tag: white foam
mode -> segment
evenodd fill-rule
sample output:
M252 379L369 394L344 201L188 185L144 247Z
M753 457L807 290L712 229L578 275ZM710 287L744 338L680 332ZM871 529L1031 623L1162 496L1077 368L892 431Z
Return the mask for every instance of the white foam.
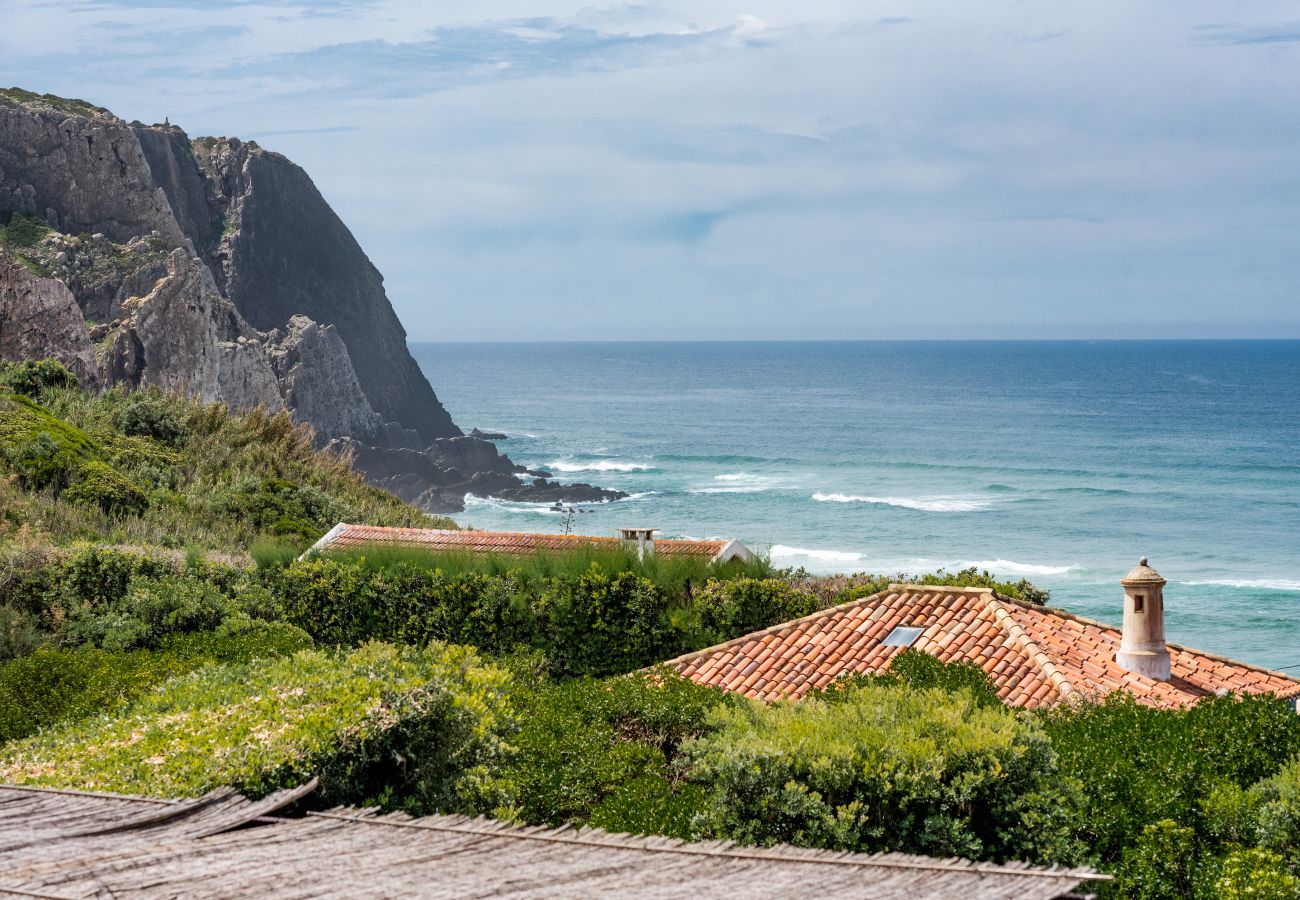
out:
M1080 568L1076 565L1054 566L1019 562L1011 560L998 559L994 560L972 561L961 562L956 565L960 568L975 568L982 571L986 570L994 574L1007 575L1035 575L1042 576L1065 575Z
M1220 586L1240 588L1274 590L1279 591L1300 592L1300 581L1285 579L1215 579L1211 580L1178 582L1188 586Z
M846 563L855 562L862 559L861 553L823 549L809 549L777 544L770 548L769 553L772 558L789 558L800 557L829 562Z
M467 512L474 509L488 509L515 514L550 515L563 515L560 511L553 509L554 504L533 502L504 500L490 497L486 498L467 493L464 497L465 508Z
M601 472L605 473L616 472L622 473L652 470L654 466L643 463L638 463L615 460L597 460L587 461L565 460L556 460L544 466L548 469L562 473L591 472Z
M820 502L853 503L861 503L890 506L930 512L971 512L985 510L993 506L996 501L976 498L952 496L938 496L918 498L898 497L884 497L817 492L812 495L812 500Z
M740 472L738 473L724 473L713 477L713 484L705 486L688 489L688 493L703 494L756 493L770 490L777 485L776 480L768 476Z

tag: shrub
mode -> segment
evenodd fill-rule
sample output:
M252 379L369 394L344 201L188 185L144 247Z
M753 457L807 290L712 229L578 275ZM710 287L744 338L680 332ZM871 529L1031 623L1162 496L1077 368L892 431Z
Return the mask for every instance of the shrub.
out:
M518 750L501 772L501 779L513 799L510 808L497 810L498 814L533 824L588 824L614 831L690 837L692 817L698 812L703 796L699 787L684 782L674 764L683 741L710 731L708 713L717 706L744 702L732 695L698 685L670 672L597 680L582 678L561 683L521 684L516 694L521 728L511 741Z
M167 575L159 577L134 579L124 597L97 608L79 607L67 625L65 643L88 644L110 650L126 650L156 647L171 634L212 630L240 612L232 600L207 581L190 575Z
M42 241L52 230L48 224L36 218L27 216L20 212L14 211L9 215L8 219L0 229L0 246L28 249L34 247Z
M1146 826L1123 852L1112 884L1108 886L1108 893L1131 900L1189 900L1200 897L1208 897L1207 892L1214 883L1213 873L1205 858L1199 853L1194 830L1169 819L1164 819Z
M564 675L596 675L628 671L655 661L671 657L678 648L668 619L665 600L652 582L628 572L611 575L595 566L578 578L558 578L550 580L539 599L539 616L544 622L546 649L554 672Z
M126 435L146 437L169 446L180 446L187 432L185 408L158 390L144 390L131 393L113 412L112 420L120 432Z
M252 660L287 655L311 647L311 639L299 629L280 623L243 622L225 625L215 631L176 637L166 642L161 651L111 652L89 647L67 650L45 649L0 666L0 743L29 735L54 724L111 711L168 678L216 661L247 663Z
M701 626L717 641L723 641L810 614L819 608L815 595L797 589L786 580L774 579L737 578L725 581L710 579L696 597Z
M37 400L45 390L51 388L73 388L79 385L79 378L61 363L53 359L27 360L14 363L0 363L0 384L7 386L16 393Z
M968 662L945 663L936 657L924 652L908 648L900 653L891 661L888 675L847 674L836 679L822 691L816 692L830 703L853 698L853 690L862 685L871 683L902 684L918 689L935 689L968 695L979 706L999 708L1003 705L995 687L978 665Z
M1224 830L1222 809L1208 816L1205 801L1217 792L1222 799L1225 785L1246 788L1278 771L1284 762L1300 753L1300 719L1288 703L1268 696L1210 697L1187 709L1157 709L1141 705L1127 693L1116 692L1100 703L1058 707L1041 715L1064 772L1083 786L1080 835L1101 863L1113 863L1146 827L1168 819L1208 840L1216 829Z
M466 792L482 797L488 772L506 747L500 736L510 721L504 670L482 664L470 650L440 645L419 649L373 643L349 652L300 651L293 656L241 665L220 663L166 681L114 715L71 723L8 745L0 754L0 782L115 791L165 797L197 796L223 784L255 797L319 776L321 803L378 804L424 813L456 807Z
M922 690L876 682L856 685L832 703L816 697L797 702L723 709L717 713L718 731L690 743L684 748L692 779L705 784L709 797L699 821L706 835L763 845L781 842L841 850L894 851L995 860L1070 861L1079 855L1069 832L1074 790L1056 769L1056 758L1044 733L1033 722L1006 709L981 705L971 693Z
M140 514L148 504L147 497L139 487L115 469L97 460L92 460L80 465L76 480L67 490L65 495L68 500L97 506L108 515Z
M1250 795L1257 805L1256 836L1259 845L1286 856L1291 864L1300 866L1300 756L1296 756L1276 774L1258 783L1250 789Z
M20 657L32 652L43 643L44 637L39 628L39 618L30 612L0 604L0 662Z
M1232 852L1223 861L1220 875L1215 884L1214 896L1226 900L1295 900L1300 897L1300 879L1287 868L1281 856L1268 851L1256 849L1245 849Z

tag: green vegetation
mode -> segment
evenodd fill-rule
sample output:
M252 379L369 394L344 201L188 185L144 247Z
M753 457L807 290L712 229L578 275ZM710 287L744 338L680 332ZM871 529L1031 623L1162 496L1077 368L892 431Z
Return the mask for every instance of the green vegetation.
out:
M833 703L821 698L766 706L752 705L719 712L720 729L686 748L694 777L712 785L702 824L705 834L758 844L781 842L842 850L875 851L895 850L932 855L1003 860L1072 861L1082 854L1069 829L1075 792L1056 769L1056 758L1046 734L1031 721L1004 708L979 704L970 693L864 682L842 689Z
M434 645L421 649L370 644L349 652L305 650L291 656L242 664L217 664L166 681L114 715L76 721L10 744L0 751L0 782L84 788L172 797L196 796L224 784L256 797L319 776L321 802L386 803L419 812L453 807L472 789L478 797L484 793L482 782L506 747L499 734L507 730L506 672L481 662L467 649Z
M232 413L225 407L148 390L131 393L115 389L95 396L76 387L76 378L55 362L0 363L0 412L0 466L15 483L0 482L0 542L8 531L26 528L26 539L58 544L84 540L223 550L243 549L260 540L277 537L302 549L340 519L394 525L427 525L435 521L370 485L352 472L349 461L313 448L311 431L284 413ZM443 527L456 527L449 520L437 520Z
M161 650L108 651L90 647L67 650L42 649L0 665L0 743L34 734L42 728L112 711L168 678L217 662L242 662L290 654L312 646L310 638L300 630L284 624L247 621L228 624L213 632L178 636L166 641Z
M87 116L92 116L98 113L109 114L108 110L80 99L60 97L52 94L41 94L14 87L5 89L0 87L0 102L15 103L29 105L43 105L63 112Z
M522 726L511 742L517 750L501 770L500 782L510 805L494 811L498 816L531 824L559 825L569 823L598 827L617 832L650 833L690 839L694 833L694 818L704 803L703 787L687 780L679 760L683 743L713 730L709 714L718 707L740 705L739 697L701 686L668 672L600 680L582 678L560 683L521 677L513 696Z

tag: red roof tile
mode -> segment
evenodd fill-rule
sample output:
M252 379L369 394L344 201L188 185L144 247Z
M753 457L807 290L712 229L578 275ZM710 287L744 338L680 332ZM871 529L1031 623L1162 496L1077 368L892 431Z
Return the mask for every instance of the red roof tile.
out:
M378 545L408 547L448 552L491 553L506 555L528 555L541 551L560 552L577 548L592 549L613 549L621 545L620 538L542 533L525 533L384 527L341 523L318 542L314 550L346 550ZM732 542L724 540L707 541L654 539L654 553L667 556L715 558Z
M981 665L1006 704L1028 707L1053 704L1069 697L1099 697L1119 689L1130 691L1142 703L1157 706L1180 706L1225 690L1250 693L1300 694L1300 679L1170 644L1172 678L1165 682L1121 670L1114 660L1120 639L1120 630L1060 611L1004 598L987 589L894 585L885 591L667 662L694 681L736 691L758 700L797 698L843 673L883 673L899 649L880 643L899 624L926 628L912 647L948 661L969 661Z

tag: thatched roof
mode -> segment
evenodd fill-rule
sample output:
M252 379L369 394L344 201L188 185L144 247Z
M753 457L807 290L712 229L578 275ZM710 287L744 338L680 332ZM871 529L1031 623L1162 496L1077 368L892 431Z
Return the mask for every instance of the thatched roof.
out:
M596 830L521 828L487 820L452 816L412 817L346 808L279 819L268 814L306 793L310 787L251 802L230 791L219 791L198 800L180 802L0 785L0 895L57 898L109 896L220 898L263 897L608 897L667 898L831 896L858 898L1057 898L1097 875L1090 870L1041 869L1019 864L999 865L892 854L864 855L780 847L757 849L722 843L687 843L663 838L614 835Z

